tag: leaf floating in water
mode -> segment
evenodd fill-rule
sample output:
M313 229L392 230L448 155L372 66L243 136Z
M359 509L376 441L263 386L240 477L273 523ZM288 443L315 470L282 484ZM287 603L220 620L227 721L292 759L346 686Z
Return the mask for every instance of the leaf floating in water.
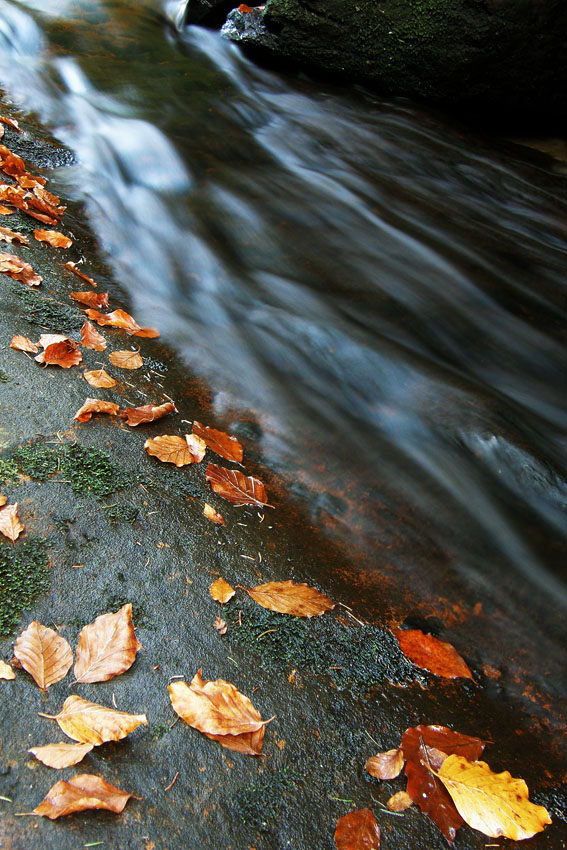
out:
M53 820L66 815L81 811L92 809L104 809L117 813L122 812L126 804L132 795L108 783L98 776L87 774L73 776L69 781L61 780L52 787L42 802L34 809L34 813L47 817Z
M14 654L22 666L32 677L40 689L44 691L66 676L73 662L72 650L68 642L55 631L34 620L18 637L14 649Z
M209 463L206 472L206 479L211 485L213 491L237 506L252 505L262 506L267 505L267 495L264 485L260 480L250 476L246 476L240 472Z
M464 677L473 679L472 673L463 659L451 644L440 640L429 634L423 633L420 629L410 630L394 629L393 633L397 640L403 653L416 665L434 674L447 678L453 678Z
M243 450L242 446L236 438L218 430L203 425L195 420L193 424L192 432L205 441L206 445L214 452L227 460L240 463L243 458Z
M335 832L335 843L337 850L379 850L381 838L379 825L371 810L366 808L346 814L337 821Z

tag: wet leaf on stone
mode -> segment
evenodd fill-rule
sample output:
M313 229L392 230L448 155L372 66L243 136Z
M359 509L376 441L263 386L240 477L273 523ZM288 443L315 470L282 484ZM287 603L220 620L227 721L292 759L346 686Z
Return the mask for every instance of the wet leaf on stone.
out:
M34 236L37 241L46 242L53 247L68 249L72 246L73 240L61 233L55 230L35 229L34 232Z
M18 502L11 505L6 505L0 509L0 533L9 539L14 542L24 530L24 526L20 520L18 514Z
M117 403L91 398L87 398L82 406L77 412L73 419L82 422L90 421L93 414L102 413L112 415L118 415L120 407Z
M267 504L267 495L263 482L251 476L247 476L240 472L209 463L206 472L206 479L211 485L213 491L237 506L254 505L262 507Z
M78 349L79 343L64 336L61 341L53 342L45 346L43 351L38 354L34 359L39 363L47 365L56 365L66 369L79 364L82 360L82 354ZM42 337L50 335L43 335L39 338L42 345ZM55 337L61 335L51 335Z
M368 759L366 763L365 768L371 775L382 780L387 780L395 778L401 773L404 765L404 757L401 748L397 748L384 752L378 754Z
M62 769L79 763L93 748L93 744L78 743L72 744L63 742L56 744L50 744L29 749L28 752L32 753L36 759L49 767L57 769Z
M123 369L134 370L140 368L143 364L143 359L137 351L120 350L111 352L109 356L110 363L115 366Z
M136 715L123 712L94 703L88 701L76 695L72 695L67 698L60 713L56 715L39 715L56 721L63 732L69 737L77 742L91 744L97 746L109 741L119 741L135 730L139 725L147 725L146 714Z
M89 307L95 309L104 308L108 308L109 304L109 297L108 292L102 293L95 293L91 291L76 291L69 293L69 294L72 299Z
M64 678L68 672L73 662L72 650L68 642L55 631L34 620L17 638L14 649L14 654L22 666L32 677L40 689L45 691L53 684Z
M131 667L134 662L137 653L142 647L136 637L132 620L132 604L127 602L118 612L100 615L94 622L84 627L79 634L74 671L76 682L88 683L105 681L123 673Z
M225 579L221 577L212 583L209 589L210 594L213 599L223 604L227 603L235 595L236 591Z
M128 407L120 412L120 416L126 419L127 424L133 427L145 423L149 423L160 419L170 413L177 412L174 404L167 402L160 405L149 404L135 408Z
M142 326L136 331L132 332L132 335L143 338L156 338L160 336L160 332L156 328L144 326Z
M87 309L86 313L89 319L96 321L100 326L109 326L124 329L128 334L133 334L142 329L131 315L121 309L114 310L113 312L107 314L101 313L93 309Z
M224 635L227 631L227 626L226 621L221 618L217 616L214 621L213 624L219 635Z
M223 516L219 513L209 504L205 502L204 506L203 513L209 520L216 524L226 525L226 523Z
M21 130L17 121L17 120L4 116L0 116L0 121L10 127L18 133L21 133Z
M143 446L149 455L157 457L161 461L165 463L172 463L179 467L194 463L199 463L202 459L205 453L206 447L203 441L191 435L187 435L183 437L171 435L163 435L153 438L148 438ZM188 441L192 437L191 442Z
M117 813L122 812L127 802L132 795L108 783L100 777L88 774L81 774L72 777L69 781L61 780L52 787L42 802L34 809L34 813L54 820L60 817L76 812L94 809L104 809Z
M81 343L84 347L92 350L101 351L106 349L107 343L103 336L98 332L90 322L86 320L81 329Z
M14 349L26 352L33 353L37 353L39 349L37 345L33 341L26 337L22 335L14 335L10 343L10 347Z
M412 804L411 796L405 791L399 791L389 798L386 805L390 811L397 812L401 812L407 810Z
M12 230L6 227L0 226L0 241L4 241L10 244L14 243L29 246L29 239L23 234Z
M282 581L266 583L246 591L255 601L263 607L276 612L289 614L301 617L307 617L318 616L333 608L335 603L319 591L303 583L295 583L291 581Z
M404 655L419 667L423 668L436 675L446 678L455 678L464 677L473 679L472 673L463 659L450 643L441 641L430 634L423 633L420 629L410 630L394 629L393 633L397 640Z
M97 283L90 277L81 271L74 262L68 261L70 262L65 263L65 268L72 272L82 280L88 283L94 287L97 287Z
M5 680L11 680L15 679L15 673L12 667L8 664L2 660L0 660L0 679Z
M19 280L29 286L39 286L43 279L40 275L36 273L31 265L23 260L18 256L6 253L0 253L0 270L14 279Z
M208 447L214 452L227 460L241 463L243 456L243 450L242 446L236 438L218 430L202 425L199 421L194 421L192 429L192 433L203 439Z
M337 850L378 850L380 846L380 828L371 810L364 808L347 814L338 820L335 829L335 843Z
M98 370L86 371L82 375L90 385L96 388L111 388L117 385L117 383L103 368Z

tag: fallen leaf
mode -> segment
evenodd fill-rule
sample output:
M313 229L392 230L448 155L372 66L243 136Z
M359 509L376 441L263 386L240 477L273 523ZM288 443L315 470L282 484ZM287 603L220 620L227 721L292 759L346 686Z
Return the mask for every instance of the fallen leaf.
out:
M401 748L399 748L380 753L368 759L366 763L365 768L371 775L382 780L387 780L395 778L401 773L404 763L404 756Z
M213 624L219 635L224 635L227 631L227 625L225 621L221 618L217 616L215 619Z
M18 516L18 503L16 503L0 508L0 533L14 542L24 530L24 526L21 522Z
M262 721L261 716L247 697L238 691L234 685L223 680L209 681L202 680L200 669L192 680L190 685L182 681L173 682L168 687L173 707L176 712L186 723L229 749L246 754L257 755L261 752L266 721Z
M2 145L0 147L0 167L5 173L13 177L17 177L26 171L25 163L21 157L11 151L6 146Z
M127 424L133 427L143 423L153 422L166 416L167 414L177 412L174 404L167 402L160 405L156 405L150 404L135 408L128 407L120 412L121 417L126 419Z
M236 593L235 589L231 587L229 583L222 577L212 583L209 589L210 594L213 599L223 604L227 603Z
M23 234L2 226L0 226L0 241L4 241L11 244L15 242L20 244L29 246L29 239Z
M136 331L132 332L132 335L135 336L145 338L156 338L160 336L160 332L156 329L151 327L142 326Z
M463 819L473 828L490 837L506 837L516 841L524 840L543 830L545 825L551 823L551 819L545 807L530 802L528 788L524 780L512 777L508 771L493 773L486 762L478 761L473 763L460 756L452 754L442 764L437 775L445 786Z
M295 583L291 581L282 581L266 583L246 591L255 601L263 607L273 611L304 617L318 616L333 608L336 603L315 589L303 583Z
M436 675L446 678L453 678L464 677L473 679L472 673L463 659L450 643L441 641L433 636L425 633L418 629L412 630L406 630L394 629L393 633L397 640L403 653L416 665Z
M74 765L82 761L86 754L93 749L93 744L78 743L72 744L63 742L56 744L51 744L32 748L28 750L38 760L49 767L60 769Z
M15 673L12 667L4 661L0 660L0 679L5 680L11 680L15 679Z
M135 351L120 350L111 352L109 356L110 363L119 368L132 370L140 368L143 364L143 360L139 352Z
M189 444L189 435L182 437L170 435L163 435L153 438L148 438L143 446L149 455L157 457L161 461L167 463L173 463L178 467L201 461L206 448L202 439L198 442L203 445L197 445L195 441L200 439L196 438Z
M45 691L52 685L65 677L73 662L73 655L69 643L55 631L34 620L17 638L14 649L14 654L23 667L32 677L40 689Z
M117 813L121 813L132 795L108 783L98 776L87 774L74 775L69 781L61 780L52 787L42 802L33 810L36 814L48 817L52 820L76 812L92 809L104 809Z
M412 805L412 801L409 795L406 791L399 791L389 798L386 805L390 811L397 812L405 811Z
M107 292L103 293L95 293L91 291L77 291L68 293L73 300L93 308L107 308L109 305L109 296Z
M215 510L212 506L205 502L203 512L205 516L211 521L216 524L226 525L226 523L223 516Z
M7 501L7 497L5 495L1 494L0 495L0 507L4 506L5 505Z
M85 274L78 268L74 262L68 261L70 262L65 263L65 268L72 272L80 278L94 287L98 287L97 286L96 282L90 277Z
M38 346L34 342L27 338L21 335L14 335L11 341L10 346L11 348L25 352L36 353L39 351Z
M380 828L371 810L364 808L347 814L338 820L335 829L335 842L337 850L377 850L380 846Z
M238 11L243 14L248 14L252 12L253 10L254 9L246 4L240 4L238 7Z
M192 432L204 440L207 446L214 452L227 460L241 463L243 456L243 450L242 446L236 438L218 430L203 425L197 421L193 422Z
M53 343L49 345L34 358L37 362L47 365L56 365L66 369L79 364L82 360L82 354L78 349L79 343L65 337L62 341Z
M87 743L97 746L109 741L117 741L123 739L140 725L148 725L146 715L135 715L120 711L87 701L76 695L72 695L67 698L60 713L56 715L39 715L56 721L63 732L72 739L81 743Z
M43 279L40 275L35 273L32 266L24 261L18 256L6 253L0 253L0 272L3 272L13 278L21 281L28 286L39 286Z
M117 403L91 398L87 398L82 406L77 412L74 417L74 420L81 422L89 422L93 414L99 413L103 413L111 415L118 415L120 407Z
M134 662L137 652L143 648L136 637L132 620L132 604L127 602L118 612L100 615L94 622L86 626L81 630L76 651L76 661L74 669L76 682L89 683L106 681L128 670Z
M34 236L37 241L46 242L52 246L66 249L72 246L73 240L58 231L53 230L35 229L34 232Z
M4 116L0 116L0 122L1 122L9 126L17 132L21 134L21 130L17 121L17 120Z
M252 505L263 506L267 504L267 495L264 485L260 480L237 471L228 469L209 462L206 472L206 479L211 485L213 491L237 506Z
M98 351L106 350L107 343L103 336L98 332L90 322L86 320L81 329L81 344L86 348Z
M0 215L13 215L15 212L15 210L11 209L8 208L0 204Z
M117 382L103 369L88 371L83 372L83 376L90 385L96 388L111 388L117 385Z
M89 308L86 312L89 318L95 320L100 326L109 326L121 328L132 334L143 329L136 323L132 316L123 310L119 309L107 314L104 314Z
M481 739L461 734L443 726L435 725L420 725L406 730L401 741L401 747L406 760L405 771L407 778L407 791L414 803L435 822L450 843L454 841L457 829L462 825L463 821L443 784L428 767L428 748L434 748L448 754L457 754L475 760L482 754L485 744Z
M49 345L64 341L70 338L63 334L53 334L40 334L38 345L44 349L48 347Z

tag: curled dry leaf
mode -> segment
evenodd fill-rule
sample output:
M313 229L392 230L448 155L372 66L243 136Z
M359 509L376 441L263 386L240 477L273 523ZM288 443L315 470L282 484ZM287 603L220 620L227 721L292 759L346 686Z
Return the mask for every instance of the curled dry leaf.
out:
M15 679L15 673L12 667L8 664L2 660L0 660L0 679L5 680L11 680Z
M70 338L63 334L54 334L50 333L48 334L41 334L38 343L41 348L45 349L49 346L56 343L68 340Z
M42 802L33 810L36 814L47 817L53 820L66 815L81 811L93 809L104 809L117 813L122 812L127 802L132 795L108 783L98 776L87 774L74 775L69 781L61 780L52 787Z
M18 256L6 253L0 253L0 270L14 279L19 280L29 286L39 286L43 279L40 275L35 273L32 266L24 261Z
M65 677L73 662L72 650L68 642L55 631L34 620L18 637L14 649L14 654L22 666L32 677L40 689L45 691L52 685Z
M242 446L236 438L218 430L203 425L195 420L193 424L192 432L205 441L206 445L214 452L227 460L241 463L243 456L243 450Z
M406 791L399 791L389 798L386 805L390 811L397 812L401 812L407 810L412 805L412 801L409 795Z
M29 246L29 239L23 234L2 226L0 226L0 241L4 241L12 244L13 242L28 246Z
M139 352L135 351L120 350L111 352L109 356L110 363L115 366L123 369L134 370L140 368L143 364L143 360Z
M304 583L295 583L291 581L265 583L246 591L258 604L270 610L302 617L318 616L333 608L335 603L323 594Z
M106 681L128 670L134 662L137 652L143 648L136 638L132 621L132 604L127 602L118 612L100 615L93 623L86 626L81 630L76 651L76 660L74 671L77 682L88 683Z
M77 412L74 417L74 420L81 422L89 422L93 414L99 413L103 413L111 415L118 415L119 411L119 406L117 403L91 398L87 398L82 406Z
M117 741L123 739L141 725L147 725L147 719L145 714L135 715L120 711L87 701L76 695L72 695L67 698L60 713L56 716L43 714L39 715L56 721L66 735L77 742L90 744L97 746L109 741Z
M22 351L32 353L37 353L39 349L37 345L33 341L28 338L21 335L14 335L11 341L10 346L11 348Z
M49 767L57 769L62 769L79 763L93 748L93 744L78 743L72 744L63 742L56 744L51 744L32 748L27 751L34 755L37 760Z
M21 130L17 121L17 120L4 116L0 116L0 121L10 127L17 132L21 134Z
M96 288L97 286L96 282L92 278L88 276L80 270L74 262L68 261L70 262L65 263L65 268L72 272L80 278L91 285Z
M227 625L225 621L221 618L217 616L214 621L213 624L219 635L224 635L227 631Z
M81 344L86 348L98 351L106 350L107 343L103 336L98 332L90 322L86 320L81 329Z
M387 780L395 778L401 773L404 763L404 757L401 748L397 748L384 752L378 754L368 759L366 763L365 768L371 775L382 780Z
M132 332L132 335L135 336L145 338L158 338L160 335L159 331L155 328L151 327L143 326L136 331Z
M83 372L83 376L90 385L96 388L111 388L116 386L117 382L103 369L88 371Z
M118 309L108 314L104 314L89 308L86 312L89 319L92 319L102 326L110 326L125 329L129 334L133 334L142 329L130 314L120 309Z
M366 808L349 813L338 820L335 829L335 842L337 850L379 850L381 837L379 825L371 810Z
M173 707L176 712L186 723L229 749L246 754L257 755L261 752L266 721L262 721L261 716L247 697L238 691L234 685L223 680L209 681L202 680L200 669L189 684L178 680L168 686Z
M210 594L213 599L223 604L227 603L234 596L236 592L225 579L221 577L212 583L209 589Z
M0 205L0 215L12 215L16 212L14 211L16 210L10 209L1 204Z
M153 438L148 438L143 446L149 455L157 457L161 461L165 463L174 463L178 468L193 463L197 463L201 461L206 449L204 442L195 437L189 443L189 438L193 435L188 435L181 437L170 435L163 435Z
M416 665L436 675L446 678L453 678L464 677L473 679L471 672L464 660L450 643L441 641L433 636L425 633L418 629L412 630L404 630L394 629L393 633L397 640L403 653Z
M264 485L260 480L237 471L228 469L209 462L206 472L206 479L211 485L213 491L237 506L252 505L262 506L267 505L267 495Z
M52 246L66 249L71 247L73 243L73 240L61 233L55 230L35 229L34 232L34 236L37 241L46 242Z
M18 515L18 503L16 503L0 508L0 533L14 542L24 530L24 526L21 522Z
M216 524L226 525L226 523L223 516L215 510L212 506L205 502L204 506L203 513L209 520Z
M134 427L140 424L152 422L162 418L168 414L177 412L174 404L167 402L160 405L156 405L150 404L135 408L127 408L121 411L120 415L125 418L128 425Z
M64 339L64 340L47 345L47 347L34 358L38 362L47 365L56 365L66 369L79 364L82 360L82 355L78 348L79 343L70 339Z
M69 294L72 299L80 303L87 305L88 307L97 309L102 308L106 309L109 305L109 297L108 292L102 293L95 293L91 291L76 291L69 293Z

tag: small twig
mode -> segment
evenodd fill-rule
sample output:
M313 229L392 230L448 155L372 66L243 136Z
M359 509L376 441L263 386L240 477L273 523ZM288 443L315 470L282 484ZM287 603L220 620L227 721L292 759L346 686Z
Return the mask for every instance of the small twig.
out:
M11 803L13 803L13 800L10 798L0 795L0 800Z
M165 792L171 789L177 780L177 779L179 775L179 771L177 771L173 779L170 784L166 787L164 789Z
M272 628L274 629L269 629L263 632L255 638L258 640L265 635L272 632L276 632L277 630L277 628Z
M236 665L238 669L239 666L235 659L230 656L227 656L228 660L229 660Z
M380 744L369 734L367 730L364 730L365 733L374 744L378 747L380 747Z
M255 558L252 557L244 554L241 554L240 557L253 561L255 561Z
M330 795L328 795L328 799L346 803L353 803L354 801L355 800L349 799L340 798Z

